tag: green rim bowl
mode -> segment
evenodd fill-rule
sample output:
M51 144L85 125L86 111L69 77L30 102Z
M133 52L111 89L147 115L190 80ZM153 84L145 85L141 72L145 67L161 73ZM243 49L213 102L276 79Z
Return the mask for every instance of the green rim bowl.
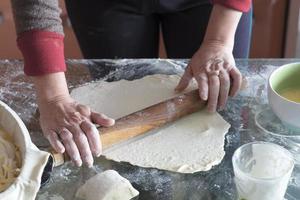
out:
M287 88L300 88L300 63L292 63L284 65L273 71L269 78L268 83L268 98L269 104L273 111L286 127L294 131L300 131L300 103L295 102L288 99L280 95L279 92L280 91Z

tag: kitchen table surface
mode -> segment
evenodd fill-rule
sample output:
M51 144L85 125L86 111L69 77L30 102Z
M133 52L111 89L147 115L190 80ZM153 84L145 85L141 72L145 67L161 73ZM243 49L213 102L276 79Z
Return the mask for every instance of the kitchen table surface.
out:
M296 158L296 163L285 198L289 200L300 199L300 169L299 165L300 143L293 139L273 135L263 131L258 126L257 114L268 110L267 97L267 83L268 77L273 70L284 64L300 61L295 59L251 59L247 60L237 60L237 66L241 71L244 77L244 89L234 98L230 99L225 110L219 113L232 125L225 138L225 148L226 154L222 162L208 171L191 174L183 174L150 168L144 168L133 166L128 163L120 163L107 160L101 157L96 160L94 168L90 169L85 167L77 168L70 163L66 163L62 166L54 169L48 183L40 189L37 199L66 200L74 199L77 188L97 172L112 168L129 180L140 193L139 199L160 199L165 200L174 199L178 200L185 199L199 200L220 199L233 199L237 197L233 176L233 171L231 160L234 150L243 144L253 141L267 141L279 144L290 150ZM92 81L99 80L116 81L122 79L132 80L151 74L182 74L189 60L142 59L127 59L125 60L67 60L67 78L70 89ZM30 131L32 140L39 148L43 149L49 146L47 141L43 138L38 123L38 115L35 95L32 82L23 73L23 62L16 60L0 60L0 99L16 111L25 123ZM268 117L260 117L261 123L272 123ZM273 124L275 128L279 124Z

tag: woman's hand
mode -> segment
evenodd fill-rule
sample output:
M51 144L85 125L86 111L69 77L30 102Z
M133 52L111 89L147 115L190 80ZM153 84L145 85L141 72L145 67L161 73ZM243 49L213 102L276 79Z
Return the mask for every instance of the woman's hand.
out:
M97 124L103 126L111 126L114 124L114 120L109 118L102 114L92 112L89 107L82 105L78 103L70 97L64 72L59 72L38 76L32 77L37 93L37 98L40 114L40 124L44 135L49 141L52 147L58 152L62 153L66 151L70 158L77 166L81 166L82 162L86 163L89 167L93 165L93 155L98 156L101 154L101 143L98 131L94 124Z
M86 163L89 167L93 165L93 155L99 157L102 151L100 137L97 129L93 123L103 126L110 126L114 124L114 120L107 117L105 115L92 112L89 107L79 104L68 95L64 96L59 96L47 102L39 102L40 118L40 124L44 135L48 140L53 148L58 152L62 153L66 151L70 158L77 166L81 166L82 162Z
M194 54L183 75L176 89L176 90L181 91L185 89L193 77L198 83L200 98L208 101L207 107L210 112L215 112L217 108L223 109L227 102L228 96L234 96L239 90L241 85L242 77L238 69L236 68L234 59L232 53L232 46L226 46L217 42L208 42L202 44L199 50Z
M242 77L239 71L236 67L232 52L234 44L234 38L236 29L242 13L238 11L228 8L219 4L214 4L213 8L207 28L206 33L201 46L198 51L194 54L181 79L181 80L176 89L180 91L186 88L193 77L196 79L199 89L200 98L204 100L208 100L208 110L214 112L218 108L223 109L227 101L228 95L233 96L237 93L241 85Z

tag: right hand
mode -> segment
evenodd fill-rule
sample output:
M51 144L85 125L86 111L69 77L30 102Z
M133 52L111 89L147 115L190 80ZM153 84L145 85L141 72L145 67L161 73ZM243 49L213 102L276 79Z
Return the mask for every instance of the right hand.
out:
M235 65L235 61L232 54L232 50L231 45L227 45L219 42L213 41L208 42L204 42L199 49L193 56L188 65L176 89L177 91L181 91L185 89L193 77L197 81L199 90L199 95L202 100L207 101L207 107L209 112L214 112L218 109L224 109L227 102L228 96L234 97L240 89L242 80L242 76L238 69Z
M89 107L78 103L68 95L64 95L62 96L58 96L51 100L39 102L40 119L40 123L44 136L47 138L51 145L57 152L62 153L67 152L71 159L77 166L81 166L83 161L90 168L93 164L93 155L99 157L102 151L102 147L98 131L93 123L103 126L110 126L114 125L114 120L102 114L91 111Z

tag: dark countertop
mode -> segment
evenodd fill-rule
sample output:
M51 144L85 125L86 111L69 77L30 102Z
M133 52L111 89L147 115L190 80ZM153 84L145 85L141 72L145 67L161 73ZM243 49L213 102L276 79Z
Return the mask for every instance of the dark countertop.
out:
M231 159L234 150L244 143L261 140L274 142L284 146L288 149L298 158L285 198L289 200L299 199L300 193L300 171L299 162L300 149L295 142L262 133L255 124L254 115L267 107L267 89L266 85L269 74L278 66L293 62L300 62L300 60L292 59L251 59L249 60L237 60L237 65L247 81L247 87L240 92L238 96L229 101L226 109L220 113L232 126L226 136L225 147L226 155L222 162L209 171L192 174L182 174L153 169L140 168L126 163L119 163L100 158L96 160L94 169L76 168L69 162L53 170L51 179L47 185L40 190L37 199L66 200L73 200L77 188L87 179L98 171L109 169L115 169L132 183L134 187L140 191L140 199L161 199L165 200L172 199L198 199L236 199L236 191L233 180L233 173ZM182 73L188 60L141 59L143 60L68 60L67 80L71 89L85 83L96 80L102 80L115 81L121 79L136 79L147 75L160 73L169 74ZM6 103L18 113L29 129L33 141L38 147L43 148L47 147L48 143L41 135L36 112L35 96L32 83L29 78L24 76L22 69L23 65L21 61L13 60L0 60L0 99Z

